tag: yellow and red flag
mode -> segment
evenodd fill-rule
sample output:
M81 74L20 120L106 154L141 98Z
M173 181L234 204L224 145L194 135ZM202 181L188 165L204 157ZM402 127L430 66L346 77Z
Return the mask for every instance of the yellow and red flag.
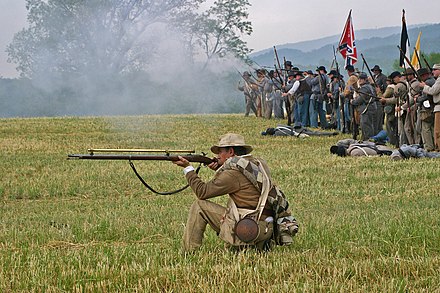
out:
M413 54L411 60L411 64L416 70L420 69L421 65L420 66L421 62L419 59L420 53L420 41L422 32L419 32L419 34L415 45Z

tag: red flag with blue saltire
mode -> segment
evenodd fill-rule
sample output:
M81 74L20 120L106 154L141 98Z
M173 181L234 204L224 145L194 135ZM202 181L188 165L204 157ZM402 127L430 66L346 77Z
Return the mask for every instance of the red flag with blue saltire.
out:
M355 39L353 27L352 23L351 12L353 10L350 10L341 38L339 42L338 50L345 60L345 65L352 65L356 63L357 61L357 52L355 43Z

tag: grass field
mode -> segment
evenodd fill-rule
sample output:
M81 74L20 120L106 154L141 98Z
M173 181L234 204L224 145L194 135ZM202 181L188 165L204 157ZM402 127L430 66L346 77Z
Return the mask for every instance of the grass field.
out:
M290 137L264 137L260 132L281 122L237 115L183 115L179 116L159 116L70 118L0 119L0 201L0 292L290 292L440 292L440 232L439 161L425 159L392 162L388 157L342 158L330 155L329 147L344 136L299 139ZM144 188L124 161L105 161L65 160L68 153L85 153L89 147L114 148L194 149L208 154L211 145L225 132L240 132L254 148L254 155L265 159L271 168L272 176L287 196L301 227L293 245L286 247L277 247L269 253L261 254L252 250L238 253L227 250L209 227L201 251L189 255L183 254L179 247L189 207L194 199L191 189L172 196L156 196ZM171 190L186 184L181 168L168 162L136 161L136 167L151 185L160 190ZM207 181L212 175L212 170L203 167L200 174ZM225 202L225 197L216 199L221 203Z

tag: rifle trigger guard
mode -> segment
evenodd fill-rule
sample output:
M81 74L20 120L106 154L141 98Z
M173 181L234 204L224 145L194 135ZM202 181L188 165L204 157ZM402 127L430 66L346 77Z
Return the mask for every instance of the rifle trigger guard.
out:
M160 195L170 195L178 193L186 189L189 185L187 184L183 187L173 191L167 192L161 192L157 191L150 186L145 181L137 171L132 161L130 159L129 162L130 166L137 177L145 187L154 193ZM198 174L202 164L200 164L197 168L195 172Z

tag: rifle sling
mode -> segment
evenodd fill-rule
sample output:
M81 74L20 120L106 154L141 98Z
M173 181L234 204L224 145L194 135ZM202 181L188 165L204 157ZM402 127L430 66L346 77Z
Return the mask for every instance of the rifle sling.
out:
M145 181L137 171L132 161L130 160L129 162L130 166L139 180L140 180L145 187L154 193L160 195L170 195L178 193L188 188L189 184L188 184L183 187L173 191L165 192L161 192L157 191L150 186ZM195 172L198 174L199 170L200 170L201 164L197 167L197 168Z

